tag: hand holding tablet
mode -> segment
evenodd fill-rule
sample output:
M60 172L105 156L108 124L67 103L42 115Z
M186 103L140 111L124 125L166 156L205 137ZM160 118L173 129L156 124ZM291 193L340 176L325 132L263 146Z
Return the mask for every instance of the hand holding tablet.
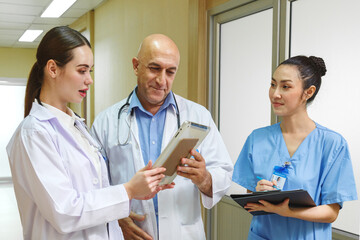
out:
M153 167L166 167L165 178L161 181L160 185L168 184L172 182L175 178L177 174L176 169L180 162L182 158L190 158L190 151L197 148L201 143L208 133L210 129L210 127L187 121L185 121L180 127L164 150L155 162Z

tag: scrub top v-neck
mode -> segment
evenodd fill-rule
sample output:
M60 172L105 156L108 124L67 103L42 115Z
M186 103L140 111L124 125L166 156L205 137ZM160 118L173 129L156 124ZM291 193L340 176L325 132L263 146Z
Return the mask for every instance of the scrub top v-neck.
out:
M303 189L307 190L317 205L337 203L341 206L343 201L357 200L356 189L348 146L344 138L339 134L316 123L316 128L305 138L291 158L286 146L279 123L270 126L254 130L248 138L243 147L234 168L233 181L254 192L259 177L269 180L272 175L274 166L280 166L290 161L289 172L283 190L288 190ZM317 223L291 218L283 217L276 214L254 216L251 225L249 235L249 239L294 239L298 240L305 239L331 239L331 224L327 223Z

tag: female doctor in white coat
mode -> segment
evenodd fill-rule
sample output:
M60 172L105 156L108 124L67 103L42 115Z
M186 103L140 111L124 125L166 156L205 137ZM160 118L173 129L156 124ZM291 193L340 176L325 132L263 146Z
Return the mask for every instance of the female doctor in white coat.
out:
M123 239L122 232L115 220L129 216L131 199L148 199L154 196L161 188L157 186L163 175L164 168L151 169L151 162L144 168L136 173L130 181L121 185L109 186L107 170L103 157L99 152L100 146L90 137L81 118L77 117L67 106L68 102L80 103L85 96L89 86L93 81L90 74L93 63L93 55L88 41L78 32L67 27L57 27L50 30L43 38L37 50L37 60L30 73L26 89L25 104L25 118L15 132L7 147L14 185L23 228L24 239L49 239L53 240L60 239Z

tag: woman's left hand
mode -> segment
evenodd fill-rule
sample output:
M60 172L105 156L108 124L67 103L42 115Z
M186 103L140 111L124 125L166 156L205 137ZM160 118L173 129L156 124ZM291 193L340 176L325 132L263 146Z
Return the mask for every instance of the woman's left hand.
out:
M246 204L244 208L250 212L259 211L263 211L268 212L275 213L281 216L288 217L286 216L290 216L291 209L289 207L289 199L285 199L284 201L278 204L271 204L271 203L264 200L259 200L258 202L260 203L250 203Z

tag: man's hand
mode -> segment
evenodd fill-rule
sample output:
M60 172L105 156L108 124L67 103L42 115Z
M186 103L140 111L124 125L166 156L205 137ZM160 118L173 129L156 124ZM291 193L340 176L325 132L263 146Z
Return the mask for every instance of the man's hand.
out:
M191 180L199 189L202 192L206 195L210 197L212 197L212 179L211 175L206 169L206 164L204 159L201 154L194 150L191 150L190 154L194 157L194 159L182 158L181 161L182 166L178 166L177 170L177 174L184 177L191 179Z
M118 220L119 226L121 227L125 240L144 240L142 239L148 240L152 240L152 237L134 223L134 221L140 221L140 222L145 220L145 215L140 215L133 212L130 212L130 213L129 217L121 219Z

